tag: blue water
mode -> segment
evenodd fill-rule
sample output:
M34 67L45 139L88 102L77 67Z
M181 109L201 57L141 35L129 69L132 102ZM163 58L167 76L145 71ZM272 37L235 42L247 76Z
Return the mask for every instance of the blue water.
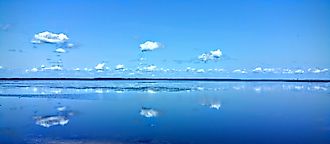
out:
M240 82L210 82L188 81L0 81L0 144L13 143L61 143L65 144L88 143L142 143L170 144L183 143L196 144L241 143L330 143L330 83L324 83Z

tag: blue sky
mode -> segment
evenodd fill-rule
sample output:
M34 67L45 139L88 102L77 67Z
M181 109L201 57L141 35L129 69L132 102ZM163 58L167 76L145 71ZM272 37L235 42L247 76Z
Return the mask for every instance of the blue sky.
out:
M153 51L145 53L146 63L167 68L184 68L188 67L205 68L226 68L230 69L237 68L274 67L279 68L330 68L329 56L330 52L330 0L278 0L270 1L258 0L236 1L230 0L199 1L195 0L187 1L166 0L106 1L91 2L74 0L70 1L64 0L51 1L33 0L29 1L11 0L1 0L0 5L0 66L11 68L29 68L43 65L49 65L47 58L56 57L54 53L56 46L48 44L34 46L30 41L37 33L48 31L55 33L64 33L70 38L69 42L75 44L74 48L68 49L67 53L61 54L64 68L85 67L93 67L99 63L105 62L108 67L113 68L118 64L123 64L127 67L134 68L138 66L138 60L141 55L139 45L147 41L155 41L161 43L162 47ZM223 54L219 61L199 62L197 58L200 54L220 48Z

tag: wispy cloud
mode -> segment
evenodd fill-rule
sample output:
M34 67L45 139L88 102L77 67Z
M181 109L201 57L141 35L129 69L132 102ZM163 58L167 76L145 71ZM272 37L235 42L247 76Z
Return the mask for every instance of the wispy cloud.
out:
M0 29L4 31L7 31L9 28L10 30L11 24L0 24Z

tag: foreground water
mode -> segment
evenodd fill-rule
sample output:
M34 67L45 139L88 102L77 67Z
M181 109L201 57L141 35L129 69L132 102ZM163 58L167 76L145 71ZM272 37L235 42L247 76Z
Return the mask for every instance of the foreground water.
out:
M330 83L324 83L239 82L212 82L190 81L0 81L0 143L58 143L67 144L96 143L100 144L107 143L187 143L192 144L223 143L330 143Z

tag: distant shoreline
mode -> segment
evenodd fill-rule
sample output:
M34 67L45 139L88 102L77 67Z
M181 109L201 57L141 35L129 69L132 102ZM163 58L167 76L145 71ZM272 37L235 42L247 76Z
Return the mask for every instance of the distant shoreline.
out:
M0 78L0 81L25 81L44 80L68 80L95 81L102 81L106 80L117 81L127 81L131 80L138 81L152 80L163 81L208 81L227 82L330 82L330 79L242 79L222 78Z

